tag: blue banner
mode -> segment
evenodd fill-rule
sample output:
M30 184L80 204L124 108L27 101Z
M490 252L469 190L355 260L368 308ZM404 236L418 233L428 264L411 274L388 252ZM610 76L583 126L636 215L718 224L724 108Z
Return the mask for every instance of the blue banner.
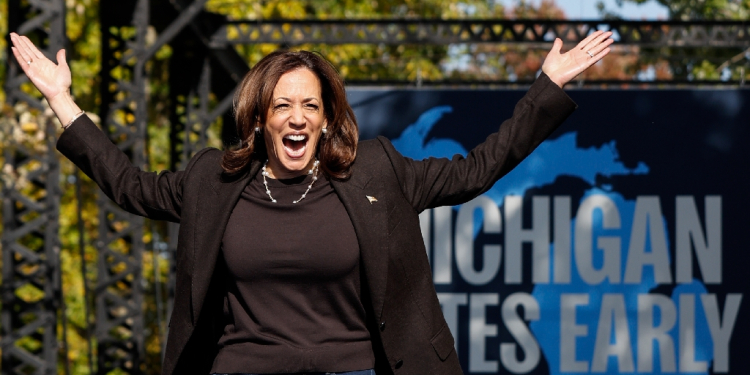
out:
M456 349L466 374L715 374L745 374L750 366L750 356L746 355L750 326L744 292L750 290L750 246L746 237L750 229L750 136L750 92L742 90L575 90L568 92L580 108L526 160L483 195L464 205L427 210L420 217L435 285L445 317L456 340ZM357 116L363 140L385 134L403 155L414 158L463 156L508 118L524 91L458 90L377 90L349 89L349 98Z

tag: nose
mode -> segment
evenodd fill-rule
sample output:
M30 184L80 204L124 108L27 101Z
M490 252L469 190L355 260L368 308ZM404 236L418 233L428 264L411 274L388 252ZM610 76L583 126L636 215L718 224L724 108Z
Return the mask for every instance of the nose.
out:
M291 114L289 119L290 125L297 126L301 126L305 125L306 120L304 114L304 112L301 105L294 105L292 108Z

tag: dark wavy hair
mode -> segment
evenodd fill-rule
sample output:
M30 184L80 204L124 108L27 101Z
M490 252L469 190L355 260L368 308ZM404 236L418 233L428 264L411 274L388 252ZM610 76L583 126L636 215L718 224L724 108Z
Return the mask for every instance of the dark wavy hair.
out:
M286 73L300 68L307 69L314 73L320 81L325 120L327 120L327 132L320 140L317 149L320 165L325 174L336 179L345 179L349 177L351 167L356 156L358 136L358 127L353 111L346 98L344 82L332 64L318 54L307 51L276 51L263 58L246 74L234 96L234 113L241 144L238 148L225 151L222 160L222 168L230 175L238 173L248 166L253 159L263 160L268 157L262 134L257 137L254 128L266 122L268 110L272 103L272 95L279 78Z

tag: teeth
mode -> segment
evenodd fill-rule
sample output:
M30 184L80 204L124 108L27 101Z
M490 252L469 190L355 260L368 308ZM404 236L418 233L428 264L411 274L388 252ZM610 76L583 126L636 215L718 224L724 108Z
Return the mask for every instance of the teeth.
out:
M293 141L301 141L305 140L306 136L301 134L297 135L289 135L285 136L285 138Z

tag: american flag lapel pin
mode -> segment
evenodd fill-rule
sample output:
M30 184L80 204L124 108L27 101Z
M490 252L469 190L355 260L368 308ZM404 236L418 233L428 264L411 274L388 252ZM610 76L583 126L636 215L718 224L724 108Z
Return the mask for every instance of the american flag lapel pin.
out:
M375 197L367 195L366 196L367 198L371 204L378 201Z

